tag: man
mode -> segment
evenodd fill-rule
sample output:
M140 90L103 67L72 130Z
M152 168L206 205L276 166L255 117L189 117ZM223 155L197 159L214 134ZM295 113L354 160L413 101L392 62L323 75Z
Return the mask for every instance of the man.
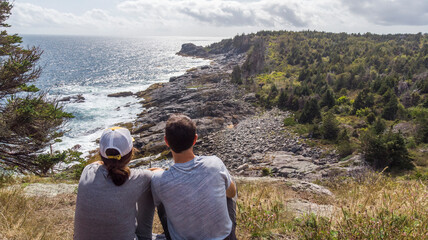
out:
M175 164L167 171L154 173L151 184L154 201L157 206L162 204L158 211L163 215L163 206L166 214L167 230L163 224L167 237L169 232L171 239L236 239L234 231L236 223L235 218L236 214L234 200L232 199L236 194L236 187L228 171L222 161L215 156L194 156L193 147L197 141L196 126L190 118L184 115L173 115L167 120L165 131L165 143L170 147ZM164 217L160 216L162 222Z

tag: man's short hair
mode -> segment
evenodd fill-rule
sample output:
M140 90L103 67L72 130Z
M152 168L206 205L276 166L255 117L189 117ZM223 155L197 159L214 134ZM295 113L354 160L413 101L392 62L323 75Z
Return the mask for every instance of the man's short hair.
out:
M193 142L196 134L196 124L187 116L183 114L172 114L166 123L165 132L166 139L170 147L175 153L179 153L183 151L188 149L193 146Z

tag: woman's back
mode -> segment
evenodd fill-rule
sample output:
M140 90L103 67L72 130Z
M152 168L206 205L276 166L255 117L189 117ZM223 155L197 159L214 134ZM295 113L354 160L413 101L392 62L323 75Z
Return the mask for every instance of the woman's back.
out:
M139 239L151 239L151 227L153 219L154 208L150 188L150 180L152 175L151 171L135 169L131 170L128 180L120 186L115 185L110 177L108 177L108 171L106 167L98 163L94 163L87 166L82 173L79 184L76 204L75 219L74 239L84 240L87 239L135 239L137 235ZM138 213L136 203L140 206ZM138 220L138 227L136 228L137 222Z

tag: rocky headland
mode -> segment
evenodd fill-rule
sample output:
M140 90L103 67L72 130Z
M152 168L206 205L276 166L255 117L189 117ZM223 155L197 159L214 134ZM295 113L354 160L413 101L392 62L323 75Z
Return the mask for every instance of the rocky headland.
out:
M324 149L314 146L309 146L302 137L287 130L283 125L283 119L292 114L277 109L267 110L257 107L257 99L255 94L231 82L234 67L243 65L247 60L247 55L243 51L247 48L237 49L232 48L226 44L223 48L208 49L191 44L184 44L178 54L190 57L201 57L211 59L211 64L190 69L185 74L175 77L171 77L168 83L155 84L144 91L136 93L145 109L138 117L134 124L132 131L136 147L141 150L140 155L146 157L135 160L134 163L147 163L149 160L171 158L163 139L165 123L169 116L174 113L185 113L197 123L199 139L195 147L195 152L200 155L216 155L221 158L232 173L237 176L268 176L313 180L328 176L340 174L347 174L360 170L361 157L354 158L345 162L340 162L334 151ZM172 162L167 160L165 164L157 166L167 166Z

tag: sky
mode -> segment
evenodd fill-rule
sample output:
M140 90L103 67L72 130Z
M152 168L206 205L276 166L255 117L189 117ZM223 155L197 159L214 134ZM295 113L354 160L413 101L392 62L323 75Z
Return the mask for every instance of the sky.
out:
M237 34L256 32L262 30L287 30L291 31L312 30L331 32L365 33L367 32L383 34L392 33L428 33L428 0L52 0L15 0L11 16L7 22L12 26L8 32L22 34L77 35L123 36L135 37L154 36L197 36L232 37Z

